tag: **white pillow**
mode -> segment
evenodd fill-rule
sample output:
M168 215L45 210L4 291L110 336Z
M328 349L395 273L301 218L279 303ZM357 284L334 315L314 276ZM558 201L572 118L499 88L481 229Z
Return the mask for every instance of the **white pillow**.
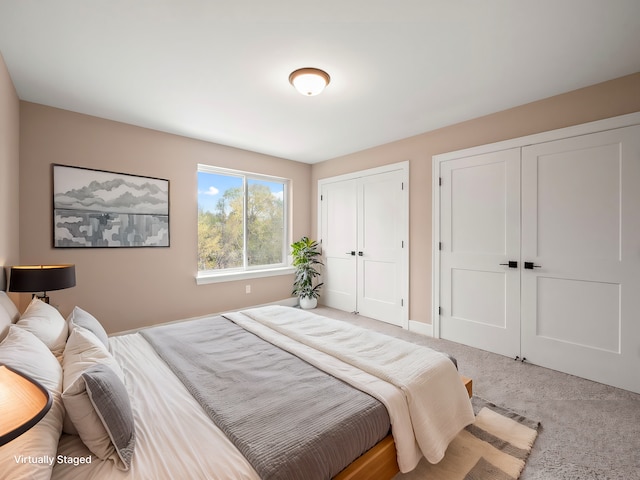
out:
M12 324L12 320L8 313L0 304L0 341L2 341L6 336L8 334L9 328Z
M103 458L108 449L108 436L99 418L95 413L84 388L84 381L78 381L84 371L97 364L106 365L112 369L124 384L124 375L116 360L107 350L100 340L91 332L81 327L75 326L72 331L67 342L63 357L63 366L64 376L62 396L67 412L63 428L64 432L72 434L79 434L86 446L96 455ZM104 431L106 439L101 436ZM96 452L94 448L100 452Z
M17 323L17 325L32 333L44 343L55 355L63 353L68 333L68 327L65 320L56 308L34 297Z
M20 316L19 311L16 306L13 302L4 291L0 291L0 306L4 307L8 314L11 319L12 323L17 322Z
M23 479L50 479L53 466L43 463L18 462L15 458L42 458L46 456L55 459L64 415L64 409L61 397L62 381L62 370L58 361L48 348L37 338L28 331L12 326L7 336L0 344L0 362L32 377L49 390L53 399L52 407L41 421L25 433L8 443L0 447L0 472L8 478Z
M69 325L69 331L71 331L76 325L87 329L96 335L97 338L104 344L107 349L109 349L109 344L108 335L98 320L94 316L77 306L76 306L68 317L67 321Z
M34 335L26 330L12 325L7 336L0 344L0 362L21 371L35 379L52 392L61 393L63 384L63 373L59 362L49 349Z

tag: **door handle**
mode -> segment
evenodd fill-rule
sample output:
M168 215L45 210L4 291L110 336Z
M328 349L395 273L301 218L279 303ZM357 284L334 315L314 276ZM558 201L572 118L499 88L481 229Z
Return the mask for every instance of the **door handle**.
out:
M541 268L543 266L537 265L536 265L532 262L524 262L524 268L527 269Z
M347 255L355 256L356 254L356 252L354 251L349 251L351 252L346 252Z
M358 255L361 256L363 256L364 255L362 251L358 251Z
M508 261L508 263L501 263L500 265L508 266L510 268L518 268L518 262L516 261Z

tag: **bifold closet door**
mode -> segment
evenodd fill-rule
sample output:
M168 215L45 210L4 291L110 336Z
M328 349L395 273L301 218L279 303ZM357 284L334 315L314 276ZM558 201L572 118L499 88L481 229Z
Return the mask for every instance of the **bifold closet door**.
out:
M404 233L403 225L406 213L403 207L402 171L397 171L363 177L358 183L358 239L357 268L357 308L360 314L402 327L401 309L403 280L402 260Z
M338 182L325 184L322 188L321 230L322 248L324 265L323 272L323 288L321 294L326 305L343 311L354 312L357 308L357 287L356 276L358 220L357 213L357 180L346 180Z
M440 209L440 334L442 338L513 357L520 353L520 148L446 161L441 163Z
M321 188L321 236L324 262L322 300L327 306L350 312L355 311L363 315L403 327L403 291L406 285L403 255L406 251L407 211L406 204L405 175L401 169L323 184Z
M522 269L522 355L533 363L640 393L640 127L635 126L530 146L522 148L522 261L531 262L530 268Z

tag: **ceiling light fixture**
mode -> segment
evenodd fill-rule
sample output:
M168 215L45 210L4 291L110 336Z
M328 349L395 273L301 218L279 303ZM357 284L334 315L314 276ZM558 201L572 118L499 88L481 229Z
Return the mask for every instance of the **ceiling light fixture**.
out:
M296 70L290 74L289 81L300 93L306 96L315 96L322 92L326 86L330 83L330 78L329 74L322 70L315 68L307 68L309 67Z

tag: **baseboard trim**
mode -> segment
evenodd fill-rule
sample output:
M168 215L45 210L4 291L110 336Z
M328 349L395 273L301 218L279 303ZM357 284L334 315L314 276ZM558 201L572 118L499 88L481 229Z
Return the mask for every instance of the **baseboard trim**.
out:
M433 325L429 324L412 320L409 320L409 331L427 336L433 337L432 326Z
M287 298L268 303L266 303L259 306L276 305L294 307L298 306L299 300L298 302L298 297L291 297Z
M139 332L141 330L151 327L166 325L187 321L192 320L199 319L221 314L227 312L217 312L209 314L186 318L179 319L171 321L163 322L156 324L148 325L132 329L109 334L108 336L120 336ZM282 299L272 302L256 305L252 305L239 308L229 311L237 311L250 308L253 308L270 305L278 305L294 307L298 306L298 297L290 297L288 298Z

